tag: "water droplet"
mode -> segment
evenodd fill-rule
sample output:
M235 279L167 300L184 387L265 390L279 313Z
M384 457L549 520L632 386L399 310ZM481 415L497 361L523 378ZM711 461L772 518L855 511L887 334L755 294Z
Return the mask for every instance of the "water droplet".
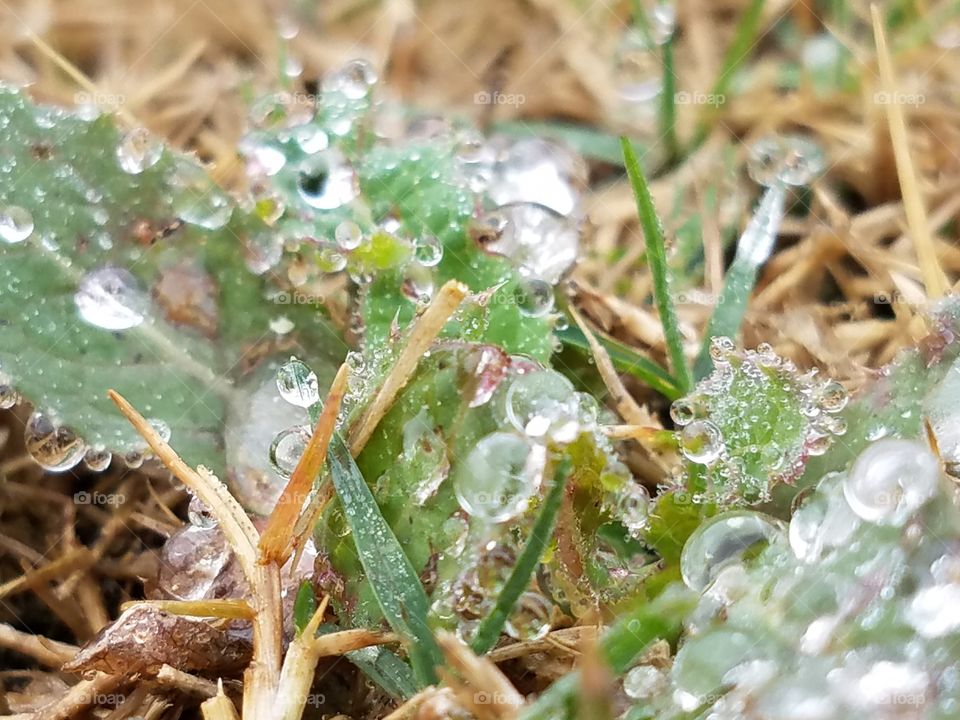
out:
M809 184L825 168L825 157L822 150L816 142L803 136L789 135L787 136L769 136L758 141L751 147L748 162L748 173L759 184L769 187L779 182L787 185L798 186Z
M555 285L577 260L579 248L579 231L572 221L547 207L531 203L515 203L499 207L495 212L481 217L478 222L483 231L492 233L492 237L486 239L484 247L487 251L507 257L523 274Z
M378 79L377 73L373 66L367 61L362 59L356 59L349 62L333 73L324 77L322 87L325 92L337 92L341 93L350 100L360 100L368 95Z
M0 410L4 410L9 409L18 404L20 400L20 396L11 383L9 379L0 377Z
M527 433L534 429L531 424L541 431L535 435L540 436L546 433L550 425L560 423L570 418L576 417L578 402L572 383L562 375L552 370L539 370L515 376L511 382L504 397L504 408L507 421L517 430ZM542 427L545 419L547 427Z
M630 27L622 35L616 49L614 61L615 73L618 94L623 101L635 109L642 108L645 115L650 114L655 110L655 101L663 90L663 75L661 54L656 44L639 28Z
M631 481L627 481L624 486L619 490L617 498L617 515L632 536L637 537L648 526L649 504L649 496L645 488Z
M404 295L415 303L427 303L432 297L435 290L435 286L433 274L429 268L416 264L411 264L405 270L401 289Z
M667 678L663 671L650 665L640 665L631 669L624 678L623 683L624 692L629 698L640 700L653 697L666 688Z
M917 510L936 494L939 486L940 470L937 458L924 446L917 442L898 439L884 439L873 444L857 457L843 481L844 496L852 509L862 519L880 524L901 525Z
M670 415L672 420L676 426L681 427L685 426L697 418L697 407L691 399L687 398L680 398L672 403L670 409Z
M844 387L838 382L831 380L819 388L820 407L826 412L831 413L836 413L840 412L846 407L849 397Z
M515 294L517 306L521 313L529 317L541 317L552 311L554 304L554 296L553 287L545 281L534 278L522 278L519 282Z
M240 151L248 161L247 172L251 177L261 176L272 177L281 171L286 164L287 158L285 152L270 140L258 134L251 134L240 142L239 147Z
M826 553L846 544L860 525L860 519L852 512L833 476L821 483L821 489L810 497L796 510L791 518L788 531L788 537L790 546L796 558L807 564L818 562Z
M89 470L95 472L101 472L107 469L111 463L113 454L102 445L97 445L89 448L86 452L83 459L85 467Z
M716 461L724 447L723 437L721 432L715 424L708 420L696 420L686 425L680 432L680 449L685 458L693 462L708 465Z
M151 418L147 421L164 442L169 442L172 435L171 429L168 423L161 419L155 418Z
M72 431L55 423L49 416L35 411L29 418L25 428L24 438L27 451L40 466L51 472L62 472L72 469L82 460L86 451L85 443Z
M294 132L294 138L301 150L308 155L312 155L326 150L329 146L329 137L321 128L311 123L298 127Z
M171 205L174 211L184 222L209 230L218 230L226 225L232 215L233 207L227 195L217 188L203 169L187 161L179 162L172 191Z
M421 265L427 267L433 267L440 263L443 256L443 247L440 241L436 236L430 235L424 235L415 240L414 254L415 260Z
M747 511L734 511L719 515L698 527L685 544L681 557L681 573L685 584L694 591L702 592L724 567L740 562L745 553L761 542L768 543L780 538L782 533L779 528L760 514Z
M587 186L589 173L585 162L569 148L559 143L539 138L524 138L510 142L506 147L495 147L497 160L491 167L489 163L479 164L473 170L473 178L478 181L485 171L489 176L483 183L490 198L495 204L501 206L516 203L531 203L544 206L564 216L575 214L579 206L581 193Z
M30 212L23 207L11 205L4 207L0 214L0 239L9 244L13 244L25 241L34 231L34 221Z
M253 232L242 237L245 264L252 274L259 275L264 274L279 263L283 255L283 240L280 235L268 230L262 230Z
M135 449L126 452L123 457L124 462L129 469L136 470L143 466L146 459L146 454L143 450Z
M197 528L207 529L218 526L218 522L216 518L212 513L207 505L201 501L199 497L192 495L188 506L188 519L191 525Z
M311 429L306 426L295 426L280 432L275 438L271 445L269 454L271 463L278 474L284 478L289 478L295 468L307 446L311 435Z
M330 210L338 208L354 200L358 194L355 171L339 151L329 150L310 156L301 165L298 177L298 191L301 198L311 207L321 210Z
M116 153L119 165L124 172L131 174L140 174L145 170L156 165L162 156L163 146L160 141L144 128L135 128L124 134L117 147Z
M526 510L529 500L538 491L542 481L545 462L545 450L542 446L534 445L521 436L508 433L496 432L481 439L457 468L454 480L454 487L460 506L474 517L492 523L500 523L512 519Z
M363 238L362 232L359 226L355 223L351 221L343 221L336 226L335 231L335 239L339 248L344 251L352 251L359 247Z
M320 401L318 377L305 363L292 356L288 361L282 364L277 373L277 388L282 398L287 402L299 407L308 408Z
M729 355L735 351L735 344L731 338L723 336L716 336L711 339L709 350L710 357L714 364L729 364Z
M317 251L317 261L320 268L323 272L330 273L336 273L345 269L347 265L348 261L346 256L338 250L332 247L324 246Z
M521 594L513 611L504 626L505 633L516 640L527 641L539 640L546 636L551 628L551 617L552 605L548 599L540 593L527 591Z
M81 318L92 325L111 331L126 330L141 324L145 320L146 306L146 299L133 275L121 268L105 267L88 273L82 280L74 296L74 301Z

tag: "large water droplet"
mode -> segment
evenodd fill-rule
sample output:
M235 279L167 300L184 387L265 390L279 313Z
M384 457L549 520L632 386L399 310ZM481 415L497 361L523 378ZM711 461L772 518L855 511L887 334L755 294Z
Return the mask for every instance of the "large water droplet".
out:
M175 183L172 190L171 204L174 211L184 222L212 231L217 230L226 225L232 215L233 207L230 200L225 193L215 186L212 180L200 167L188 162L180 162L178 166Z
M793 186L802 186L810 183L825 168L825 156L818 144L809 138L795 135L786 136L769 136L758 141L750 148L750 156L748 160L748 172L753 179L760 184L769 187L778 182Z
M708 420L696 420L684 426L680 433L680 448L683 455L689 460L696 463L708 465L716 461L724 448L723 436L719 428L712 422Z
M578 401L572 383L563 376L555 371L547 369L516 375L511 382L504 397L504 408L507 421L519 431L539 437L545 434L551 426L576 416Z
M554 304L554 294L552 285L537 278L522 278L519 282L515 294L517 306L521 313L529 317L541 317L552 311Z
M335 229L335 239L339 248L344 251L352 251L359 247L363 238L363 234L359 226L355 223L351 221L343 221L338 224Z
M0 410L4 410L9 409L17 405L20 400L19 394L14 388L10 379L4 376L0 375Z
M518 600L514 609L504 626L505 633L515 639L523 641L531 641L541 639L547 635L551 628L551 615L552 605L549 600L540 593L527 591L523 593Z
M526 508L531 497L538 491L542 481L545 462L545 448L533 444L521 436L508 433L496 432L481 439L457 468L454 480L454 488L461 507L476 518L493 523L505 522L522 513Z
M295 357L291 358L282 364L277 373L277 387L282 399L298 407L308 408L320 401L318 378L314 372L304 363Z
M74 301L81 318L94 326L113 331L129 329L141 324L145 318L147 303L146 299L133 275L122 268L106 267L88 273L82 280L74 296Z
M269 456L272 464L277 473L284 478L289 478L304 452L310 439L311 431L308 426L295 426L280 432L275 438L270 448Z
M302 151L308 155L312 155L325 150L329 147L329 137L321 128L312 123L308 123L296 129L293 134L296 141Z
M217 526L218 522L216 518L210 510L208 506L195 495L192 495L188 506L188 519L192 526L203 529L209 529Z
M515 203L532 203L544 206L562 215L573 215L578 207L581 191L587 187L588 172L584 161L567 147L558 143L538 138L525 138L513 141L501 151L486 185L487 193L493 202L500 206Z
M111 463L113 454L102 445L96 445L88 449L83 458L85 467L94 472L101 472L107 469Z
M426 267L435 267L442 259L444 250L440 241L436 236L430 235L424 235L415 240L414 255L416 262Z
M11 205L0 210L0 239L9 244L19 243L29 238L34 229L34 221L30 212L23 207Z
M156 164L162 156L163 146L160 141L144 128L136 128L127 132L120 141L117 147L116 153L119 165L124 172L131 174L139 174Z
M300 166L297 186L300 197L311 207L321 210L333 210L354 200L358 194L355 171L339 151L328 150L309 157Z
M486 250L507 257L525 275L538 278L554 286L577 260L579 245L579 233L575 224L567 218L544 206L531 203L515 203L502 206L492 213L480 218L479 223L484 233L491 232L484 245Z
M43 468L52 472L62 472L72 469L82 460L86 451L86 446L82 439L69 429L57 424L48 416L39 412L33 412L26 425L24 436L26 449L32 458Z
M723 568L740 561L745 553L761 543L768 543L781 537L781 530L762 515L747 511L734 511L719 515L698 527L685 544L681 557L681 573L685 584L694 591L702 592Z
M860 525L860 520L852 511L843 497L839 487L834 480L836 476L830 476L821 485L821 489L805 501L794 513L790 521L788 535L790 546L797 558L806 563L815 563L823 557L824 553L845 545Z
M880 524L901 525L917 510L936 494L939 484L940 470L937 458L923 445L917 442L898 439L883 439L868 447L854 462L843 483L844 496L852 509L862 519Z
M325 92L339 92L349 99L354 100L360 100L368 95L378 79L376 70L368 61L361 59L355 59L347 63L335 72L324 77L322 87Z

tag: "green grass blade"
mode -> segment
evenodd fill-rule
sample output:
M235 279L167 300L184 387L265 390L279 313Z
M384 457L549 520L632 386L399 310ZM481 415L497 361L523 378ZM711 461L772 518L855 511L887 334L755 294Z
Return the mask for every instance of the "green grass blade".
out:
M299 587L295 598L293 610L294 622L297 635L301 634L304 629L313 616L317 609L316 599L312 584L309 580L304 580Z
M652 198L637 157L629 140L623 136L621 143L626 169L635 195L638 214L647 250L647 258L653 279L654 295L664 332L668 353L674 375L681 390L686 391L691 387L690 370L684 357L679 325L669 286L669 271L667 263L664 234Z
M598 334L597 338L607 351L616 369L637 378L669 399L674 400L684 395L669 372L657 363L643 356L636 350L611 338ZM554 331L558 338L566 345L590 353L590 346L582 331L573 324L564 329Z
M389 695L398 699L406 699L417 693L417 686L413 673L409 665L394 653L382 646L372 646L346 653L346 658ZM339 626L324 624L318 630L318 635L323 635L342 630Z
M700 351L694 367L696 380L701 379L710 373L712 366L709 354L710 340L716 336L735 337L740 327L761 266L770 256L784 212L786 188L782 186L775 186L768 189L738 242L736 254L727 272L722 293L709 322Z
M678 636L684 619L697 603L697 596L682 588L669 589L652 602L624 615L603 636L600 641L601 654L615 675L619 676L626 672L631 666L653 642L663 638L673 643ZM521 715L520 720L572 720L578 716L577 699L580 685L580 674L574 671L553 684L537 701Z
M471 647L477 655L487 653L495 644L516 602L529 584L530 579L552 535L557 515L562 502L564 489L571 470L571 462L566 458L561 461L554 474L553 484L548 493L528 539L522 550L512 571L491 612L480 624Z
M677 123L676 100L676 80L674 58L674 40L672 36L662 47L663 77L659 118L660 134L666 145L667 164L673 164L680 156L680 146L676 129Z
M734 38L724 57L720 72L713 86L712 95L716 98L724 98L729 94L730 86L737 72L749 55L757 40L757 34L764 4L764 0L751 0L750 4L741 16L735 31ZM693 145L698 147L707 136L715 110L705 115L698 125Z
M441 653L427 622L429 602L418 576L381 512L359 469L340 435L335 433L330 443L329 460L332 479L357 548L358 555L368 580L384 615L391 627L411 642L409 654L414 673L421 687L437 682L435 667L441 663Z

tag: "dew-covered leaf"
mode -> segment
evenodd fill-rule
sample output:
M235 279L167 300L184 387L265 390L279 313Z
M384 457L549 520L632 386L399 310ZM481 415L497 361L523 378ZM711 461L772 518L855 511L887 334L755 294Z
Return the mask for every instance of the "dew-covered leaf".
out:
M196 161L170 151L143 131L121 132L110 117L89 118L31 104L21 93L4 88L0 93L0 353L0 385L7 384L42 412L31 437L34 454L45 466L64 470L80 461L85 446L106 452L134 453L144 446L105 396L114 387L144 413L169 428L178 451L189 462L224 468L224 427L228 406L243 406L248 398L236 389L248 373L281 354L296 352L308 359L325 379L343 347L315 306L282 304L287 297L250 270L265 271L262 254L279 241L265 224L213 184Z

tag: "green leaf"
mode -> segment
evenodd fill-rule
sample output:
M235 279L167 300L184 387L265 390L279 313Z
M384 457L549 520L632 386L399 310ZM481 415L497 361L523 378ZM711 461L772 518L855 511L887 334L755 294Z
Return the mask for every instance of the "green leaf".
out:
M124 136L107 115L90 120L56 109L33 105L20 93L3 87L0 91L0 161L4 177L0 189L0 212L19 207L30 216L33 230L22 242L0 242L0 374L37 409L77 433L88 445L122 453L143 448L142 441L106 397L109 387L117 390L148 416L170 425L173 442L189 464L203 463L216 471L224 470L224 431L227 408L244 402L237 381L258 365L294 348L326 379L344 347L315 306L282 304L265 280L248 270L244 257L266 249L271 241L270 229L217 188L194 160L155 145L156 163L135 174L121 168ZM127 304L146 319L127 329L104 329L120 325L100 321L99 325L81 319L74 297L81 285L96 287L92 273L105 270L109 277L122 279L129 290ZM282 337L271 329L271 323L283 315L296 329ZM92 302L94 316L104 302Z
M643 356L636 350L610 337L598 335L598 339L607 351L616 369L634 376L669 399L675 399L682 394L672 376L657 363ZM570 325L562 330L555 331L556 335L564 344L590 353L590 349L588 341L579 328L574 325Z
M295 598L293 611L295 627L298 635L302 633L303 629L312 618L317 609L317 603L312 583L308 580L304 580L299 587Z
M418 682L423 686L436 682L435 667L441 663L440 650L427 623L428 598L414 569L384 517L342 438L335 433L331 441L329 458L332 480L354 539L360 560L383 614L393 629L411 642L410 657Z
M647 250L647 257L654 285L654 296L663 328L668 352L674 374L682 391L688 390L691 384L690 371L685 360L677 316L670 292L669 269L667 264L664 234L652 198L637 157L628 139L623 137L621 143L626 168L636 200L638 214Z
M663 77L663 87L661 93L659 113L660 136L665 139L667 162L672 163L679 157L680 147L676 129L677 122L676 103L676 80L674 58L674 40L672 36L662 47Z
M709 321L700 351L694 366L695 379L699 380L709 374L712 368L709 351L712 338L717 336L736 337L747 308L761 265L770 257L783 215L787 188L777 185L767 190L738 242L736 254L726 274L722 294Z
M547 545L551 538L571 467L571 462L565 458L559 465L554 473L553 482L526 543L506 583L498 596L493 611L481 622L471 646L476 654L484 654L494 646L517 600L528 586L532 575Z

